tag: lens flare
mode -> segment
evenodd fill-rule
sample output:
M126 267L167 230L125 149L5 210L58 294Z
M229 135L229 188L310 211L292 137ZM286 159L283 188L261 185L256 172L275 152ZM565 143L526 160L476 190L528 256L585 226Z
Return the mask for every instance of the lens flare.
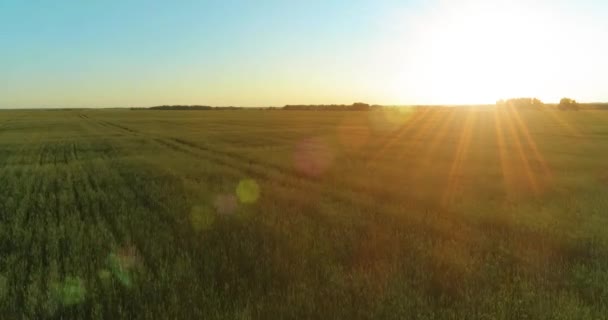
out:
M231 194L220 194L222 195L217 195L214 202L214 206L218 214L229 215L235 213L238 207L238 200L236 196Z
M300 173L313 177L319 177L330 168L334 160L335 156L333 149L323 140L319 138L312 138L302 141L296 148L294 158L295 169Z
M106 264L110 274L112 274L120 283L126 287L131 287L133 283L133 279L135 274L136 269L141 263L141 257L136 247L132 245L126 245L109 254L106 260ZM108 271L103 270L98 273L98 275L102 281L108 281Z
M103 269L98 272L98 276L100 280L104 285L108 283L111 280L112 274L111 272L105 269Z
M405 107L400 108L385 108L380 110L376 110L368 112L369 118L369 122L371 127L375 132L386 133L394 132L407 123L411 116L414 112L414 108Z
M236 194L238 199L241 203L248 204L255 203L258 199L260 195L260 188L258 184L252 179L245 179L240 181L236 189Z
M53 295L58 303L64 306L71 306L76 305L81 303L85 301L86 295L86 289L83 281L79 277L71 276L67 276L63 281L52 284L52 289Z

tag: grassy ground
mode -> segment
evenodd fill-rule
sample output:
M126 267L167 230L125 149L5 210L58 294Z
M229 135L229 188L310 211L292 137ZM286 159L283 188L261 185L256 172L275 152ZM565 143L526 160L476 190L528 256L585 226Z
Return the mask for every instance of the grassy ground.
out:
M3 318L117 318L294 319L608 319L608 144L608 111L567 112L461 108L430 109L420 108L397 112L215 111L139 111L117 110L43 111L0 111L0 311Z

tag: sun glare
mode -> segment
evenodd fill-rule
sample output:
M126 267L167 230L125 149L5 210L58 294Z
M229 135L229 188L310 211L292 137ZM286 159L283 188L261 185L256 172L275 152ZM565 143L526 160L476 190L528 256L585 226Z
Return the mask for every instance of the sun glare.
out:
M574 77L589 76L590 67L586 66L594 45L591 34L598 32L591 29L589 24L556 11L554 4L541 3L470 1L445 1L424 16L407 17L407 32L401 36L407 39L401 47L395 48L395 43L387 47L394 53L389 63L396 67L391 96L402 101L407 99L432 103L494 103L498 98L525 96L534 96L554 101L567 92L580 92L586 89L577 87Z

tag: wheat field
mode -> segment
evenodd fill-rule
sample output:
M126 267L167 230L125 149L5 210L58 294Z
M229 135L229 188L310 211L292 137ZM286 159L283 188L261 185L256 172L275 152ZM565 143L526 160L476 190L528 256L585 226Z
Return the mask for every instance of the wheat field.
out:
M608 111L568 112L487 107L433 108L390 108L366 112L253 110L179 111L83 110L0 111L0 311L4 319L128 318L133 319L373 319L602 319L608 316L608 176Z

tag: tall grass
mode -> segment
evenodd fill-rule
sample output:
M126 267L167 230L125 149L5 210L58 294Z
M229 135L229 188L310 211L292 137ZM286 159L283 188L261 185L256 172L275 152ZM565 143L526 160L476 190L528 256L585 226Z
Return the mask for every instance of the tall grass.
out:
M127 318L284 319L300 318L341 319L602 319L608 312L608 238L606 234L608 174L604 159L608 156L608 114L601 111L563 112L469 108L415 108L399 110L360 112L327 112L246 110L207 112L101 110L41 111L9 111L0 113L0 310L5 319Z

